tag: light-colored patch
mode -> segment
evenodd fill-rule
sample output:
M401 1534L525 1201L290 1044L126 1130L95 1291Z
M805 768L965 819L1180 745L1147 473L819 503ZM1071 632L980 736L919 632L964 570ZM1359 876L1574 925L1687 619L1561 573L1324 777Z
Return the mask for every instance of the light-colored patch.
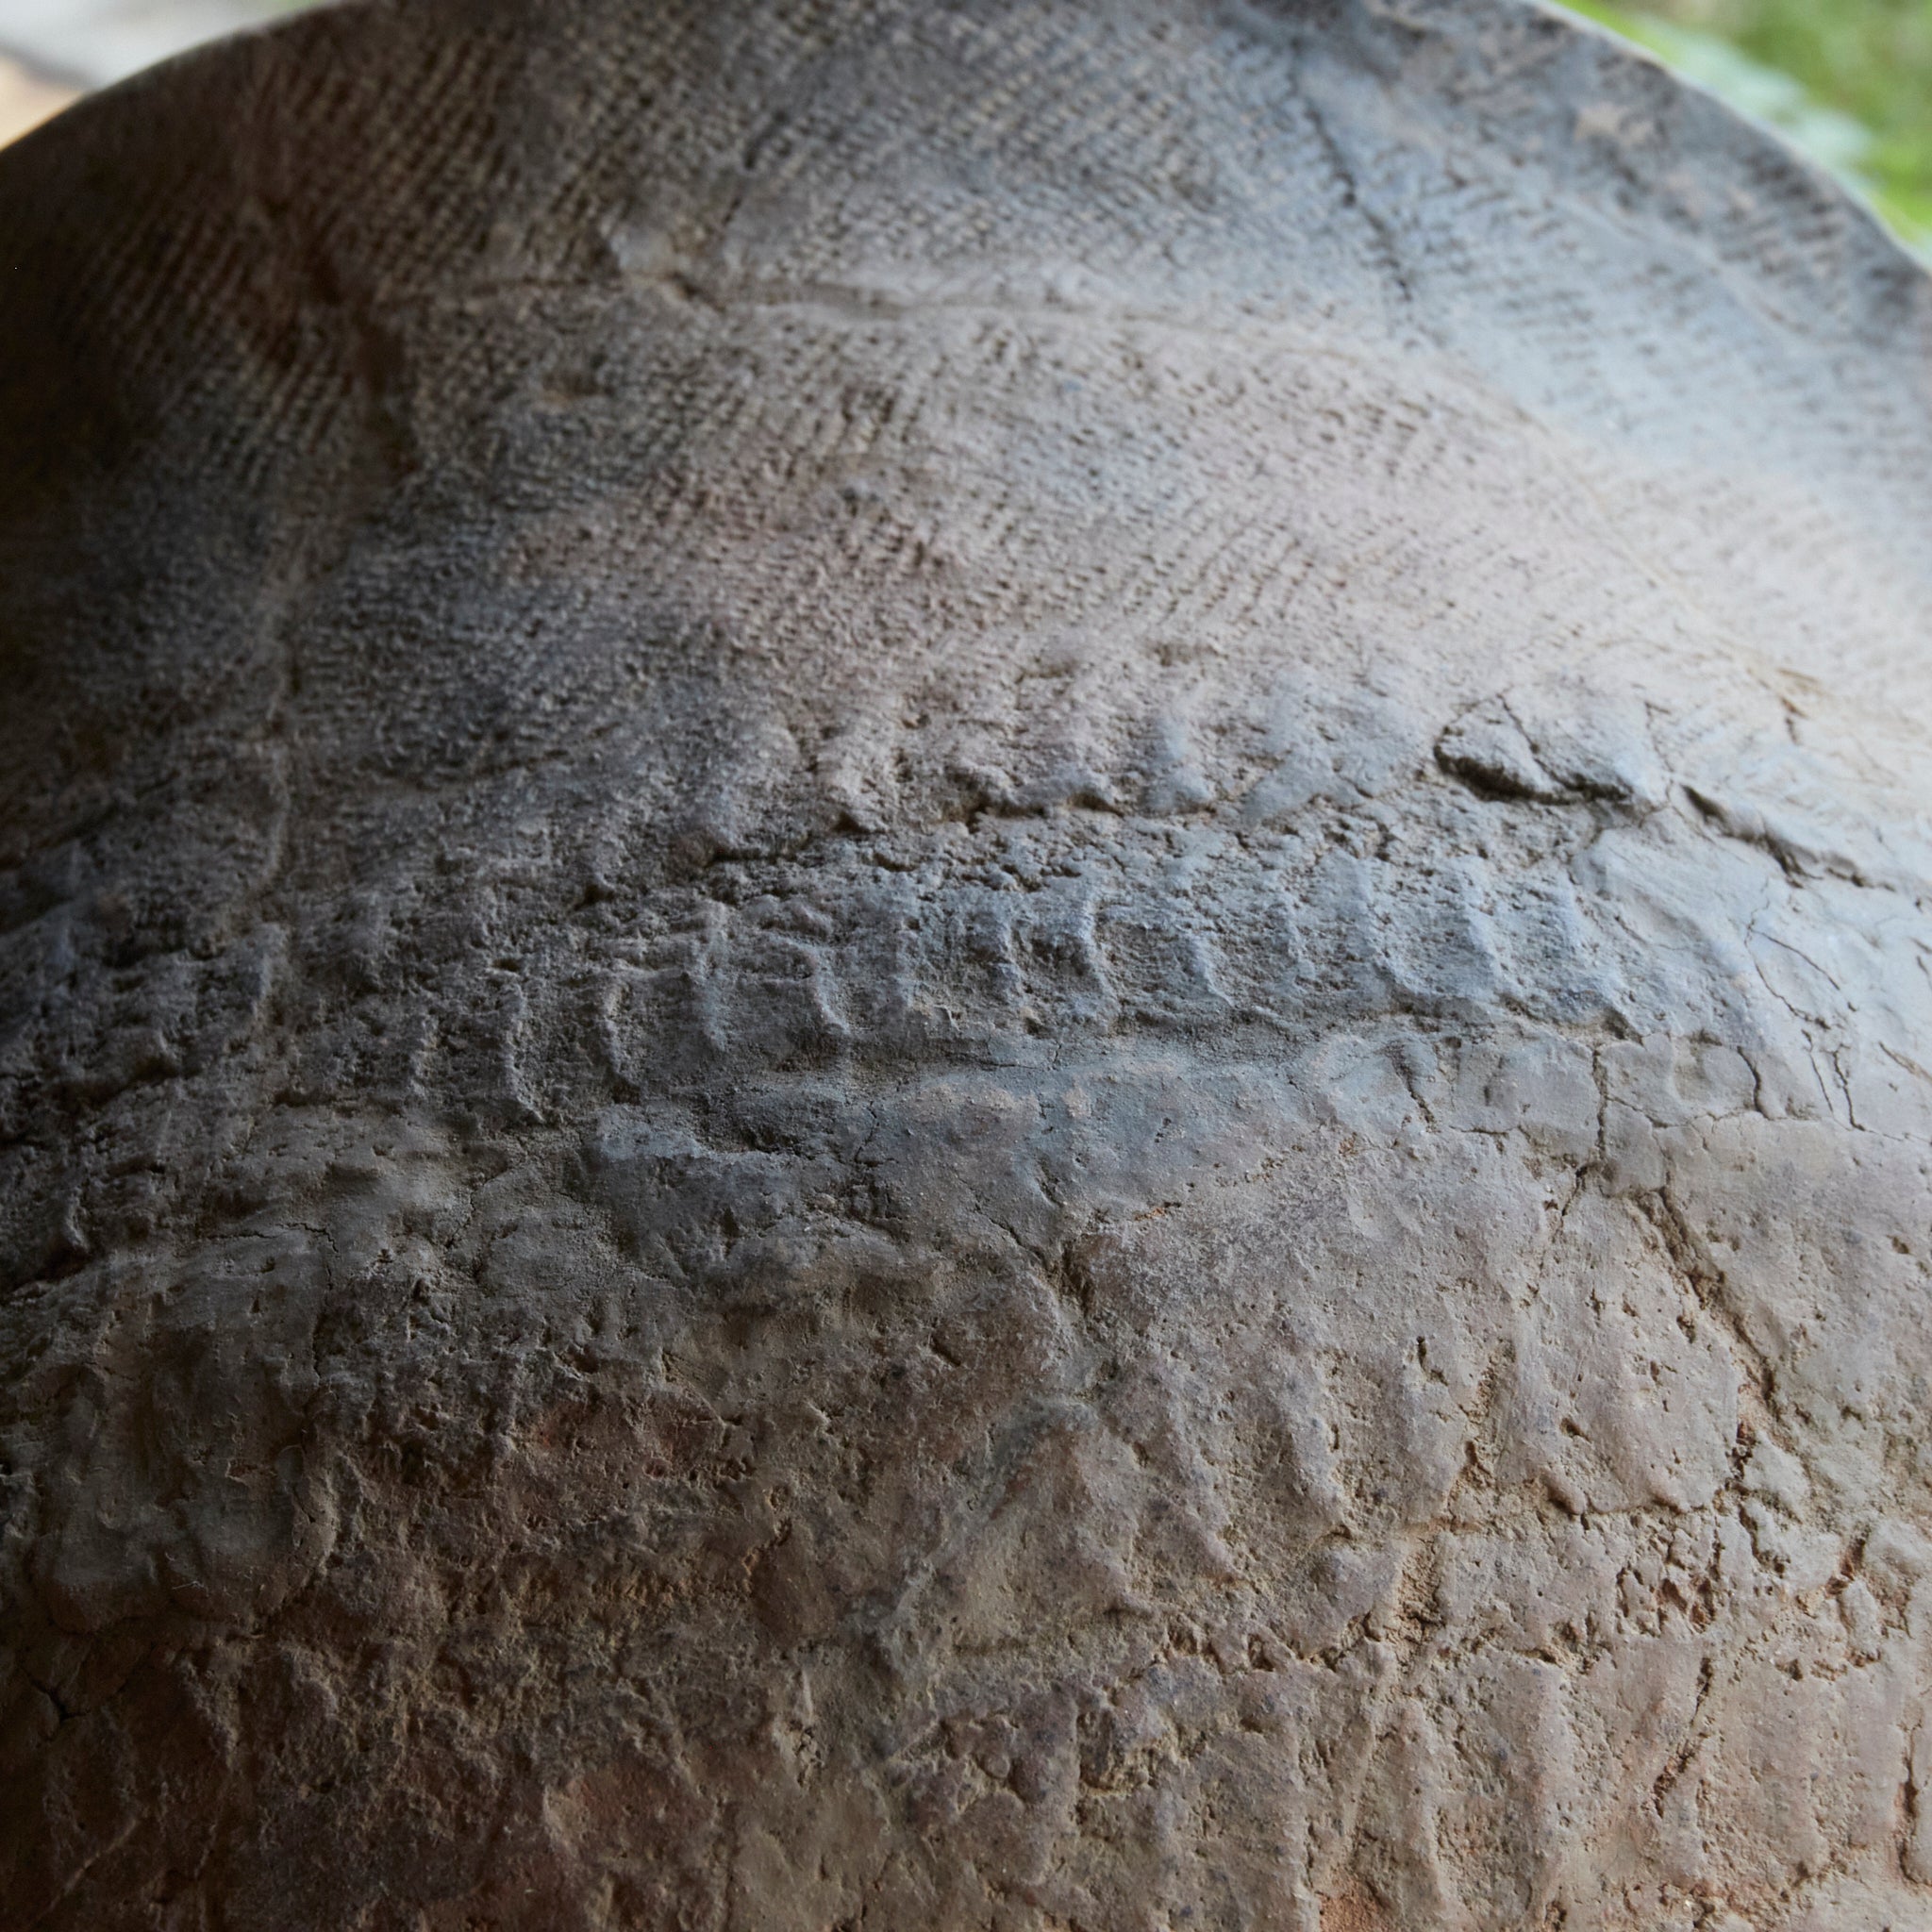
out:
M1324 1901L1321 1920L1322 1932L1390 1932L1388 1919L1376 1904L1362 1890L1353 1889Z
M13 61L0 56L0 147L19 138L70 104L76 97L71 90L44 80Z

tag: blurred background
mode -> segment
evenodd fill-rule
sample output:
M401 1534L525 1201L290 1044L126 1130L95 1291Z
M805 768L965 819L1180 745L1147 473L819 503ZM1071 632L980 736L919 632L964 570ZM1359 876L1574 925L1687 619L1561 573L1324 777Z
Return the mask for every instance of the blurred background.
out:
M1858 191L1909 244L1932 260L1932 0L1649 0L1642 6L1603 5L1594 0L1570 0L1570 8L1640 42L1669 64L1784 136Z
M0 143L19 136L85 91L108 84L194 44L298 9L305 0L0 0Z
M1908 243L1932 260L1932 0L1647 0L1626 6L1571 0L1572 8L1632 40L1747 114L1771 125L1860 192ZM103 85L208 38L293 11L306 0L0 0L0 143L25 131L87 89Z

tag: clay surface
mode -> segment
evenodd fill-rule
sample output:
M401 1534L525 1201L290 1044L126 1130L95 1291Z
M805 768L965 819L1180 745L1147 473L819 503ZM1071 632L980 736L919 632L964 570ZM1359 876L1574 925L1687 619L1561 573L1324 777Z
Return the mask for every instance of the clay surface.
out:
M1881 1932L1932 1922L1932 285L1854 207L1764 139L1595 34L1508 0L420 0L310 16L92 100L0 159L0 1924L48 1928L1009 1932Z

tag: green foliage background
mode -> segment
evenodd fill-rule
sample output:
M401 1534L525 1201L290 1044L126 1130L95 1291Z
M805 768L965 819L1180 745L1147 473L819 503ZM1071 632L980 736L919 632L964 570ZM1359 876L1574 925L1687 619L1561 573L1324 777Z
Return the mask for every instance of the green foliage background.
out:
M1932 259L1932 0L1645 0L1624 6L1568 0L1571 9L1633 40L1749 115L1770 124L1859 192L1907 242Z

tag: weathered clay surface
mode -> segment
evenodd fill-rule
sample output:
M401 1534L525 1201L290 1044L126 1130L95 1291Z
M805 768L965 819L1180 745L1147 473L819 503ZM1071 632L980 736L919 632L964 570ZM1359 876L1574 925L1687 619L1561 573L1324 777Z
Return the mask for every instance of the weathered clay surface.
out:
M1904 1929L1932 1924L1932 290L1852 207L1720 111L1590 34L1503 0L971 0L423 1L315 17L94 102L0 159L0 975L2 1924L84 1928L1209 1928Z

